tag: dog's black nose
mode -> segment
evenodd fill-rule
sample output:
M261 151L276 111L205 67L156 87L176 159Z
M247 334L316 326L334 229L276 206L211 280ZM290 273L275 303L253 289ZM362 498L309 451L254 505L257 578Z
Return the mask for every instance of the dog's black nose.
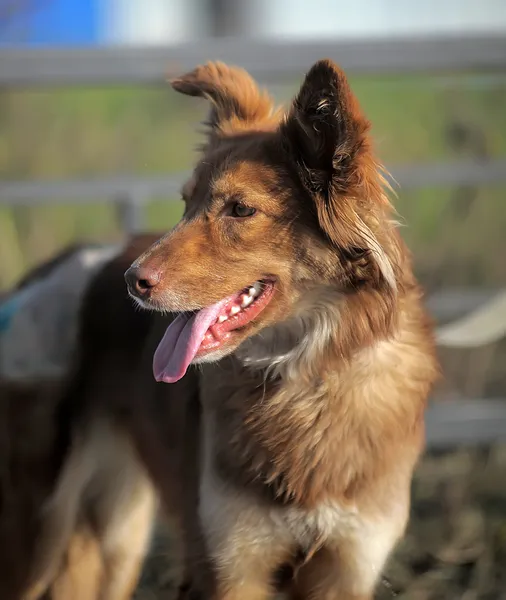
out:
M131 266L125 273L125 279L130 293L139 297L144 297L150 293L153 288L157 286L161 278L161 271L147 267L137 267Z

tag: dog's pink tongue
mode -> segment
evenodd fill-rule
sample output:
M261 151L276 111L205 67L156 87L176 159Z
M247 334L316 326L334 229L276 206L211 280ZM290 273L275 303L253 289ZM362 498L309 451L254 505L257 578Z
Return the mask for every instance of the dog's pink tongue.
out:
M181 314L169 325L155 352L153 362L153 370L155 378L158 382L174 383L183 377L196 354L208 329L217 319L222 309L229 300L225 299L209 307L203 309L192 316Z

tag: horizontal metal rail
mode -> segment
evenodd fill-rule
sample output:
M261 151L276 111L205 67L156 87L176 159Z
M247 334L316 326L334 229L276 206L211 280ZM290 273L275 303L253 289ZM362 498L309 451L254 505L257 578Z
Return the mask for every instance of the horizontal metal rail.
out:
M463 288L445 289L439 290L429 295L426 300L428 309L435 315L440 323L448 324L453 322L458 319L466 319L470 315L488 304L494 299L504 293L504 290L499 289L477 288L473 288L461 287Z
M426 437L428 447L438 449L448 449L458 446L486 445L498 442L506 442L506 399L460 399L448 401L434 402L427 411L426 418L427 433Z
M111 47L48 49L44 48L30 49L11 48L3 49L0 54L0 86L8 86L144 84L161 83L166 76L173 76L192 69L197 64L211 60L220 60L244 67L258 79L276 81L292 77L299 78L316 60L327 57L337 61L349 72L362 73L400 73L478 71L504 70L506 63L506 36L493 34L461 36L439 35L419 37L378 39L368 40L278 41L267 39L212 38L159 47Z
M87 203L105 200L109 201L118 198L130 197L134 201L142 203L158 197L173 199L179 196L181 187L190 173L181 173L157 177L138 177L124 176L92 180L28 181L17 181L13 182L5 181L0 182L0 204L23 204L27 205L43 203L50 201L68 203Z
M142 202L157 197L171 197L178 196L182 185L189 176L189 172L157 176L135 177L129 175L92 180L22 181L0 181L0 204L11 204L15 203L34 204L50 201L80 202L88 202L99 199L115 198L119 196L132 196ZM390 180L394 187L411 188L420 188L432 186L464 186L497 185L506 184L506 158L483 162L470 160L457 163L443 163L408 165L400 165L389 167L391 175Z

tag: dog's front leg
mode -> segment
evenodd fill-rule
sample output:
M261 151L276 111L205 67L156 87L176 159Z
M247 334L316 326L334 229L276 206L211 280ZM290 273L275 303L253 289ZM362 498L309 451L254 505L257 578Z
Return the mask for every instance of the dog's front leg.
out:
M190 587L182 592L179 597L188 600L267 600L274 597L274 565L278 564L279 555L271 552L266 545L261 553L245 551L244 539L236 540L229 538L220 549L212 548L209 555L207 568L201 568L200 572L194 575ZM235 545L238 540L239 544Z
M364 521L361 526L335 539L329 541L304 565L298 570L289 595L290 600L373 600L376 586L389 555L403 531L406 520L406 505L396 513L373 522Z
M193 590L189 597L194 600L265 600L274 596L275 574L279 567L289 559L291 545L287 534L278 530L268 512L268 508L246 493L229 487L215 479L205 477L201 490L201 500L199 511L204 541L207 569L202 569L192 579ZM207 576L202 577L203 571L207 571Z

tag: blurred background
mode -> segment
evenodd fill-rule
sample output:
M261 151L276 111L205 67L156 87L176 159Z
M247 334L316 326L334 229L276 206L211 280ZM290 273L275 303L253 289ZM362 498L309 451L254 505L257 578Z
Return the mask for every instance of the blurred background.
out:
M371 122L378 153L396 181L396 206L402 218L403 233L414 254L417 273L427 290L429 305L439 323L455 320L480 307L506 287L506 0L437 0L321 0L317 3L297 0L0 0L0 295L29 268L74 241L111 241L129 231L170 228L182 212L178 189L194 158L198 122L205 116L206 103L174 94L165 83L166 76L181 73L208 59L220 59L243 66L268 87L279 101L288 100L315 59L329 57L342 64ZM482 426L464 410L461 423L452 413L451 431L469 431L467 444L458 437L431 450L421 465L414 486L415 499L411 529L379 591L379 598L506 599L506 448L498 442L505 412L494 412L495 434L470 435ZM506 345L501 339L484 345L441 350L445 376L437 397L458 399L462 406L506 405ZM172 584L165 539L148 566L138 597L147 598ZM445 435L445 423L439 422L440 437Z

